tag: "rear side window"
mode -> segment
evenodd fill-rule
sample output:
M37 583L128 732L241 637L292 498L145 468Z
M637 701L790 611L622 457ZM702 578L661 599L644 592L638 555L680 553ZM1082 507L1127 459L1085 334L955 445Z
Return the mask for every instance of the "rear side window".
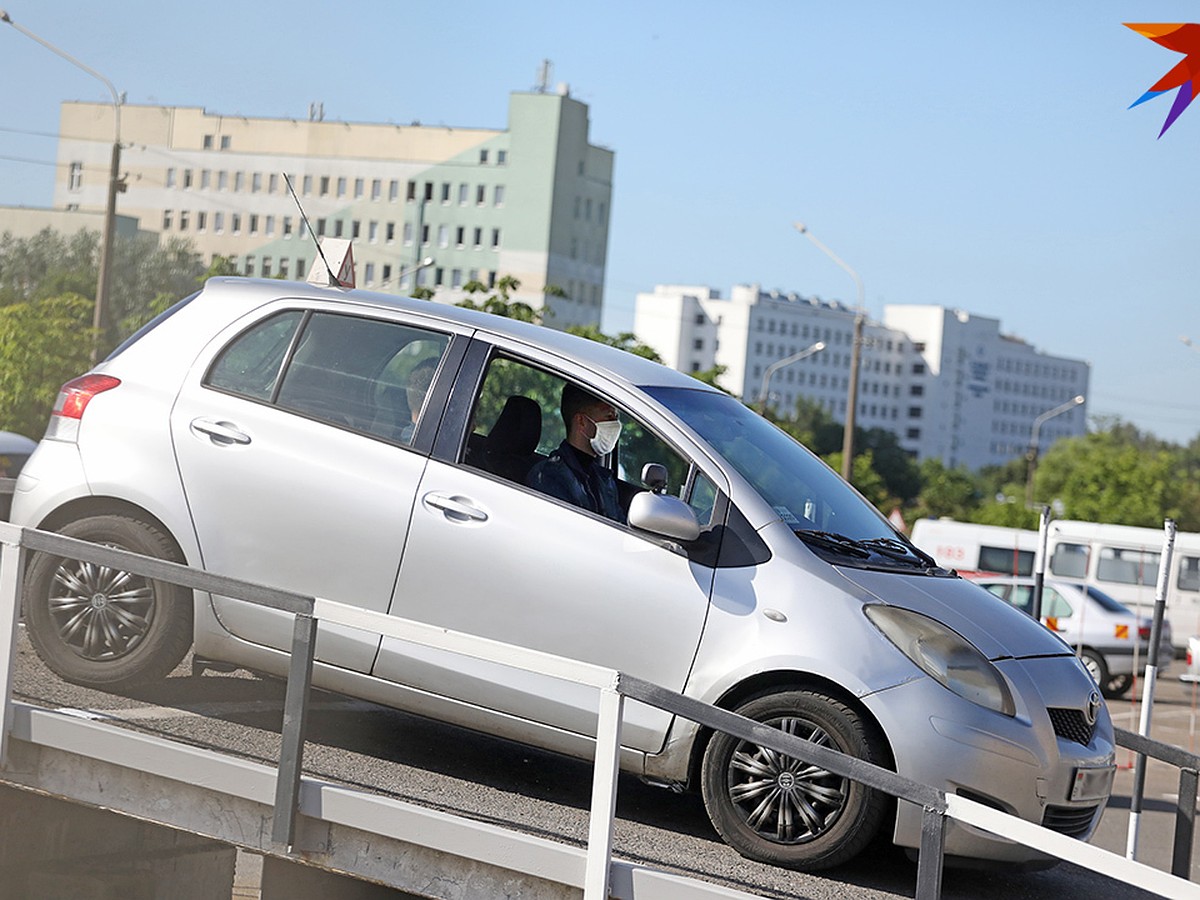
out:
M211 387L253 399L267 401L272 399L284 359L303 316L300 311L290 311L275 316L243 333L223 351L210 371L206 384Z
M242 333L220 353L205 380L206 386L278 407L339 427L398 443L411 443L429 391L449 343L449 336L392 322L338 314L289 311L275 315Z
M979 549L978 569L982 571L1018 575L1032 575L1035 554L1031 551L981 545Z

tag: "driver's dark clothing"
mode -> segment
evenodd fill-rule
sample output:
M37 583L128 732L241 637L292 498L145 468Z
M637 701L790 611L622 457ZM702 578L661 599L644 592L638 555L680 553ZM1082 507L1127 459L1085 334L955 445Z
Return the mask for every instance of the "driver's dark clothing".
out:
M525 482L529 487L622 523L626 520L619 502L616 482L611 470L602 465L598 459L580 451L564 440L548 458L537 463L531 470Z

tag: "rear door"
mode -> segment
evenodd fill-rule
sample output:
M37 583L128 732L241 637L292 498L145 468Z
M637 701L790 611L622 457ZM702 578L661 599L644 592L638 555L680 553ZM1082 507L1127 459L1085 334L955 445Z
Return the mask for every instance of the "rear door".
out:
M178 465L206 570L383 612L389 605L415 495L436 425L436 415L413 415L405 388L406 377L424 362L452 371L457 354L450 334L422 325L316 309L283 308L225 332L197 362L178 397L170 418ZM212 598L221 623L237 637L276 648L290 647L293 616L229 598ZM358 630L321 624L316 649L318 660L362 672L370 671L378 646L379 636Z

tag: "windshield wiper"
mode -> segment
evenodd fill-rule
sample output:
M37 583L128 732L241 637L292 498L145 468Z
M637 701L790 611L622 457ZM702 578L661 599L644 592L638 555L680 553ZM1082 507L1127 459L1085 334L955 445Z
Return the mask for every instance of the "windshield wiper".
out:
M798 530L794 532L805 542L818 544L824 547L842 552L848 555L864 559L869 558L872 554L871 550L863 546L861 542L838 533L816 530Z

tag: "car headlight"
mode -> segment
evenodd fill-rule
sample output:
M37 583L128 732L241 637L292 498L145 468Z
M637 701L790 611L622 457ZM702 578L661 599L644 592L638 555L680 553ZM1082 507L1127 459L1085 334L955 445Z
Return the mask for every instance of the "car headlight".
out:
M950 690L967 700L1008 716L1015 716L1015 705L1007 683L995 666L973 645L953 630L931 618L905 609L878 604L865 606L866 616L893 644L924 672Z

